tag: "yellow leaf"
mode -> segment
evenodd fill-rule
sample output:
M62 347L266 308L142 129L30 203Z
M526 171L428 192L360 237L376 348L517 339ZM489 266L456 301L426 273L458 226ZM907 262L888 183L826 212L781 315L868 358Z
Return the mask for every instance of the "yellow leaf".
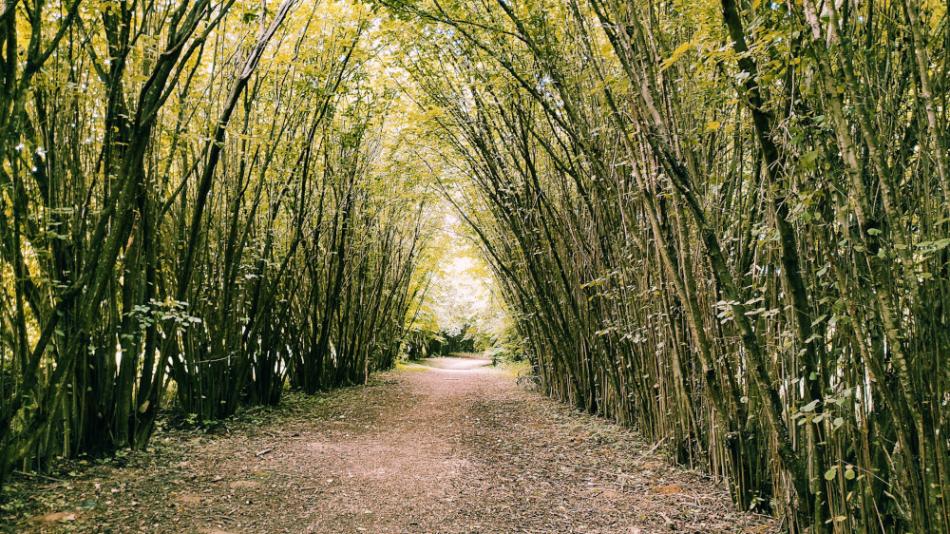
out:
M661 71L665 70L671 66L687 52L694 42L688 41L679 45L672 53L669 58L663 61L661 65Z
M705 129L707 132L711 132L716 131L720 129L721 125L720 121L709 121L706 125Z

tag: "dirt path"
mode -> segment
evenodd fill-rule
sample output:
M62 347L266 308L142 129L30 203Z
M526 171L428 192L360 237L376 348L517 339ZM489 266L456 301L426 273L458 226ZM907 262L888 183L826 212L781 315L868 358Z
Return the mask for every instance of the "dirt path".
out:
M262 412L260 419L236 425L223 435L186 439L172 435L158 451L123 468L92 466L84 476L45 485L38 493L42 513L11 528L35 532L201 532L209 534L327 532L443 532L447 533L546 532L647 533L652 532L767 532L775 526L763 518L734 512L722 487L698 475L671 467L628 431L581 414L517 386L509 373L487 367L484 360L438 359L379 375L370 386L337 391L317 400L299 400L278 417Z

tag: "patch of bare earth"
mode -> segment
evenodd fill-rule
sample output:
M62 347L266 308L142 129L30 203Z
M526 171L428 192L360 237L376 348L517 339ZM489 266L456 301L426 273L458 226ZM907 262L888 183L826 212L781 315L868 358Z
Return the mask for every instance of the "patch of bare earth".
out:
M8 531L43 532L190 532L210 534L305 532L442 533L536 532L644 533L661 532L769 532L777 528L770 519L734 511L724 488L695 473L672 467L629 431L577 412L517 386L509 374L485 366L485 361L466 359L438 359L379 375L369 386L338 391L314 400L291 397L288 407L252 423L238 423L223 435L186 438L173 435L174 444L122 469L99 465L72 479L33 485L35 514L3 526Z

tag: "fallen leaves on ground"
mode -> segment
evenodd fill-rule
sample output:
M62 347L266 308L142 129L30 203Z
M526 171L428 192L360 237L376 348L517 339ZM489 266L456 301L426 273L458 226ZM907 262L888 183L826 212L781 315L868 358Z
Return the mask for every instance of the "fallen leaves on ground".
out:
M424 368L383 373L365 387L350 388L315 397L289 394L281 408L249 410L211 433L177 430L160 433L152 451L128 454L121 462L92 462L60 480L23 479L14 484L13 492L26 503L11 523L0 523L3 532L122 532L232 534L319 532L444 533L514 532L541 533L770 532L777 528L771 519L735 511L724 487L699 474L674 466L633 431L581 413L516 385L509 374L465 361L437 360Z

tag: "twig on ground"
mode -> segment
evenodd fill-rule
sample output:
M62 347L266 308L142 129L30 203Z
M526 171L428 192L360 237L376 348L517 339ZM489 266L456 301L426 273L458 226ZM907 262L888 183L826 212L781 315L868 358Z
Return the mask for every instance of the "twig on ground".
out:
M44 475L37 473L32 473L20 470L15 470L14 473L18 475L25 476L31 478L35 478L44 479L53 482L62 482L64 480L53 477Z

